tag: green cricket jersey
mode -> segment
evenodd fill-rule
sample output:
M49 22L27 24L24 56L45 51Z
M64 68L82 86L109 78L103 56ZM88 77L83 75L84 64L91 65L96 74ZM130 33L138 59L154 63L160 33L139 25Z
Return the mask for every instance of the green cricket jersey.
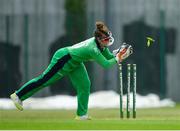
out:
M81 63L85 61L94 60L99 64L105 68L111 67L113 65L117 63L117 62L114 56L109 50L106 46L102 51L102 53L100 50L97 45L95 41L95 38L93 37L84 41L67 48L73 60L79 63Z

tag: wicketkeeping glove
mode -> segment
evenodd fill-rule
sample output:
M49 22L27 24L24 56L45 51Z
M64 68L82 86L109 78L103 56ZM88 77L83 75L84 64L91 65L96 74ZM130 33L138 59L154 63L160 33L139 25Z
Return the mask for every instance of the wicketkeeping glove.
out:
M116 59L118 63L121 62L128 57L133 53L133 49L131 45L124 43L118 50L114 50L113 53L115 53L116 57Z

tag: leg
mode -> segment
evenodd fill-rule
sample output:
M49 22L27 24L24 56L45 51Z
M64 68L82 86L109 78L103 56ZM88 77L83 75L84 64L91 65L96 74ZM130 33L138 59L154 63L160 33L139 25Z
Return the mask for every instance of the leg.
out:
M90 91L90 88L91 84L89 79L88 74L84 65L85 64L81 64L81 65L74 69L75 70L69 73L69 77L73 85L77 91L78 104L77 115L79 116L86 115L87 113L88 107L88 103Z
M53 57L51 62L47 69L39 76L31 80L22 86L16 93L20 100L22 101L28 98L34 94L36 92L44 87L45 87L55 82L64 76L62 75L57 74L62 71L61 70L64 66L71 58L67 51L65 50L59 50L61 51L57 51Z
M48 81L39 86L35 86L43 80L44 76L43 74L31 80L25 84L17 91L16 92L16 93L19 97L21 101L23 101L31 96L41 89L48 86L62 78L62 76L60 76L60 75L56 73L55 75L51 77ZM32 85L33 88L27 88L31 86L28 85Z
M27 89L26 87L25 89L26 85L28 87L28 84L35 83L42 78L41 77L41 76L38 77L30 81L23 86L23 88L20 88L17 92L10 95L10 97L18 110L22 111L23 109L22 101L33 95L33 94L42 88L49 85L53 83L62 77L59 76L59 74L54 75L50 80L47 81L47 82L41 86L37 88L32 89L32 90L27 91ZM24 95L21 94L25 93L24 94ZM26 90L27 92L26 94ZM19 91L19 95L18 93Z

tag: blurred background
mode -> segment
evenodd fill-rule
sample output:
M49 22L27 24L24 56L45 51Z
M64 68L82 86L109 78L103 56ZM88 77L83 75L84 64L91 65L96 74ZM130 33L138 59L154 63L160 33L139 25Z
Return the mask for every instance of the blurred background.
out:
M104 21L112 32L116 42L110 48L111 51L119 47L124 42L132 45L134 49L134 54L127 60L123 63L123 68L124 78L126 78L126 63L137 63L137 93L144 95L151 93L158 94L162 99L167 97L177 102L180 102L180 81L180 52L180 25L180 0L0 0L0 98L6 98L23 84L29 80L41 74L46 69L53 54L59 48L72 45L89 38L93 36L95 21L99 20ZM92 83L91 92L94 92L102 90L113 90L118 93L119 91L119 77L118 66L108 69L104 69L94 62L87 62L86 66ZM75 95L76 93L67 77L49 87L45 88L33 96L35 97L42 97L60 94ZM149 48L146 44L148 35L149 36L156 40ZM126 85L126 80L124 80L124 85Z

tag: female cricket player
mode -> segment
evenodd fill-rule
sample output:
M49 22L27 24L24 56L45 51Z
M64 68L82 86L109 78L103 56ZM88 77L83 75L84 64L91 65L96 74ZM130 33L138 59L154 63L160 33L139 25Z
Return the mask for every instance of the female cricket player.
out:
M95 23L96 27L94 33L94 37L91 38L74 45L62 48L56 51L49 65L45 71L40 75L24 84L23 86L10 96L16 107L18 109L21 111L23 110L22 102L31 96L39 90L45 87L49 86L59 80L64 76L67 75L70 79L73 85L77 92L78 105L77 110L77 114L76 119L81 120L89 120L90 118L87 113L88 111L88 101L90 92L90 88L91 84L86 68L83 62L90 60L94 60L104 68L108 68L116 64L121 62L129 56L132 52L132 47L126 44L121 46L119 49L115 50L116 54L112 54L107 47L113 44L114 40L111 33L107 27L103 22L99 21Z

